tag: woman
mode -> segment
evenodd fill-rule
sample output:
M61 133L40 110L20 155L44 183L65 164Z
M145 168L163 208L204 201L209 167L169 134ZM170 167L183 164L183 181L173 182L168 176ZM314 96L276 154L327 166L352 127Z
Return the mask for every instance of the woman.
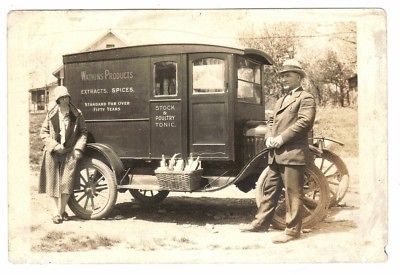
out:
M56 104L48 113L44 121L39 134L45 145L42 164L40 174L39 193L45 193L54 198L56 208L55 214L52 221L58 225L69 218L65 210L69 197L73 193L74 181L74 175L78 160L82 157L87 138L87 131L82 113L70 101L70 95L66 87L62 86L57 86L54 91Z

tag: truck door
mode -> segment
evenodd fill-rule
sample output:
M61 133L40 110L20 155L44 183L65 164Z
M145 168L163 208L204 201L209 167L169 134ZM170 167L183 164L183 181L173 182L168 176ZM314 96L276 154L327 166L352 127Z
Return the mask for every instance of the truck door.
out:
M182 68L182 56L178 55L167 56L151 58L151 81L152 83L150 101L150 120L151 138L150 150L151 158L160 158L163 154L167 157L171 157L174 153L180 153L185 157L187 152L187 138L186 127L181 127L184 123L187 110L186 99L186 94L181 91L186 88L182 84L183 72L186 68Z
M200 54L191 54L188 56L189 84L188 90L189 94L188 106L189 112L189 152L199 155L204 159L219 159L224 160L233 159L233 127L229 127L233 122L232 106L229 103L233 88L229 83L229 55L216 53Z

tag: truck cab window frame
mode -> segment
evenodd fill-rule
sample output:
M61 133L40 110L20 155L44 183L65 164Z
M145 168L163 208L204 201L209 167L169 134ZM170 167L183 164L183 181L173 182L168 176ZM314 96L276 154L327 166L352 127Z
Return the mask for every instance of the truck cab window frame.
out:
M224 59L213 57L203 57L192 61L192 81L193 85L192 88L192 92L194 95L205 94L221 94L227 92L226 82L225 78L226 68L226 62Z
M178 63L175 61L160 61L153 63L153 93L154 97L169 97L178 95Z
M258 63L240 56L237 56L237 79L238 83L237 87L237 98L239 102L254 104L258 105L262 103L262 95L261 72L261 64Z

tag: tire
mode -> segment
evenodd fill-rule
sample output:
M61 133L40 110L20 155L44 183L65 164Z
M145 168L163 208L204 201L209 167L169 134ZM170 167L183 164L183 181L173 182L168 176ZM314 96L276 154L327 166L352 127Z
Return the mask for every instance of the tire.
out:
M133 189L128 190L131 194L141 205L146 206L150 206L155 205L160 203L168 196L169 192L169 191L162 190L164 191L147 190Z
M303 190L303 217L302 228L310 228L314 226L319 222L323 220L327 213L329 206L329 189L328 184L324 176L318 168L313 165L307 165L305 171L305 182ZM285 221L286 210L284 193L282 190L275 212L272 222L273 227L284 230L286 226ZM261 199L264 194L264 189L267 182L267 177L266 177L268 166L261 175L257 185L256 194L256 203L259 208Z
M117 197L117 182L116 177L112 170L104 163L97 159L91 158L86 158L81 160L80 164L78 166L76 174L76 182L74 192L70 197L68 204L73 213L80 218L85 219L101 219L107 216L115 205Z
M336 206L345 196L349 187L349 173L346 165L341 158L332 152L328 150L324 149L322 156L315 155L314 163L324 175L328 182L330 191L330 206Z

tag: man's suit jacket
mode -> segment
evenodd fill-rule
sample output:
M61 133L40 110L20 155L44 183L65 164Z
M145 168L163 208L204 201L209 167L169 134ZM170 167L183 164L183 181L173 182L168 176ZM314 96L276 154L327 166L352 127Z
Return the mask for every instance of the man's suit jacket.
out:
M269 153L268 163L271 164L275 160L277 164L290 165L304 165L310 160L310 156L308 146L308 133L313 127L316 111L316 105L313 96L300 87L294 91L290 99L283 104L284 97L281 97L277 102L274 109L273 118L269 125L269 129L265 137L274 137L281 135L283 142L280 148L271 149Z

